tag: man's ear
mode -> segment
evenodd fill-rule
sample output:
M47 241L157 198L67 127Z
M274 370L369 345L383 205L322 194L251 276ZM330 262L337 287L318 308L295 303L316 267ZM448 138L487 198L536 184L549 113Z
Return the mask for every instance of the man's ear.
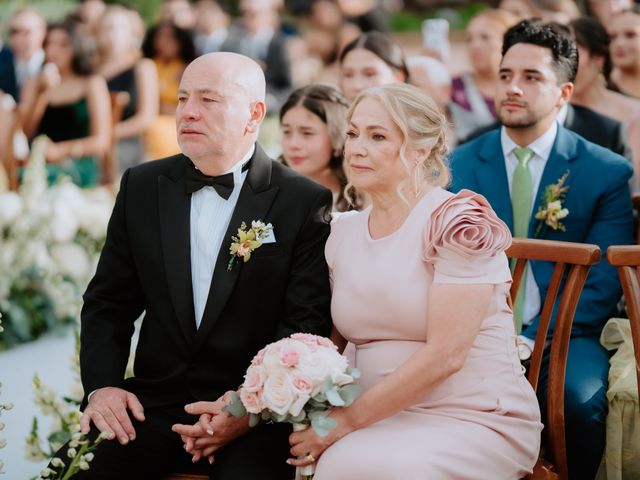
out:
M574 89L574 84L570 82L566 82L560 85L561 91L561 95L558 101L557 107L561 107L568 103L572 96Z
M251 116L246 128L247 133L254 133L258 132L260 126L265 117L266 111L266 107L264 101L258 100L251 104L250 109Z

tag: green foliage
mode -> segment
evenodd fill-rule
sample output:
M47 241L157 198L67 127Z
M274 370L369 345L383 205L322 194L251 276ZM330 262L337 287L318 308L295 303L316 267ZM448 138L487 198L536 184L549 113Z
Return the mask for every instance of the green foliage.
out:
M34 269L24 273L20 280L12 285L7 302L8 306L6 311L0 312L3 314L5 331L3 336L0 340L0 351L5 350L16 344L34 340L46 332L56 327L72 323L73 318L65 318L59 319L56 314L52 300L45 292L43 286L44 279L38 271Z
M449 21L451 30L460 30L464 29L472 17L480 11L486 8L486 5L482 3L474 3L454 8L433 8L421 11L403 10L391 16L390 21L390 27L393 32L417 32L421 31L421 25L423 20L430 18L444 18Z

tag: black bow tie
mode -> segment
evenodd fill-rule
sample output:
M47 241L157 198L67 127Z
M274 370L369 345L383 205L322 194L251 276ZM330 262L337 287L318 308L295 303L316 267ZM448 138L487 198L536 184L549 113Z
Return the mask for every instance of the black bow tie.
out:
M234 188L234 177L232 172L217 176L208 176L203 173L194 166L190 161L185 168L185 182L186 192L190 194L195 192L206 186L212 186L223 199L228 200ZM246 167L246 164L243 168L243 171Z

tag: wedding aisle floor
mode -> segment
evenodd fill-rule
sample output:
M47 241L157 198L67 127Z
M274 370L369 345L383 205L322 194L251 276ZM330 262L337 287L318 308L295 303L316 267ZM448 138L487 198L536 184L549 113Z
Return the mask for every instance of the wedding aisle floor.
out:
M41 437L46 437L50 428L50 418L42 416L33 402L34 395L32 385L33 376L37 373L44 384L53 388L62 396L70 393L74 381L71 369L71 361L74 350L74 341L72 329L68 328L59 332L49 333L37 341L15 347L9 351L0 352L0 380L2 387L0 403L12 402L15 408L3 413L2 420L7 426L0 433L0 437L7 440L6 448L0 450L0 458L5 464L4 471L6 475L0 476L4 480L29 480L38 474L47 462L35 463L25 459L25 439L30 430L34 415L38 416Z

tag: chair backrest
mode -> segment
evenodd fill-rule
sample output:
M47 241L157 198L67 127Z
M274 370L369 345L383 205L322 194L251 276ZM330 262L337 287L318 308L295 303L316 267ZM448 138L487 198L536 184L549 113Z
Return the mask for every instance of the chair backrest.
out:
M640 245L636 246L610 246L607 250L607 259L609 263L617 268L623 291L626 302L626 307L629 318L636 362L636 372L638 391L640 396Z
M555 266L541 312L539 325L530 364L528 378L533 388L537 390L542 360L551 320L563 280L564 285L555 314L555 324L552 338L549 365L547 395L547 437L550 457L543 460L550 460L559 478L564 479L568 478L566 454L564 407L564 386L567 356L572 325L576 307L591 265L599 262L601 255L600 248L595 245L533 239L514 238L512 246L506 252L508 257L517 260L513 274L513 282L511 288L511 302L515 302L527 261L538 261L553 262Z
M101 181L105 184L109 184L115 181L118 173L117 140L115 136L115 126L121 121L125 108L130 100L130 95L125 92L110 92L111 110L111 117L112 121L111 130L111 140L110 145L107 151L104 155L101 162Z

